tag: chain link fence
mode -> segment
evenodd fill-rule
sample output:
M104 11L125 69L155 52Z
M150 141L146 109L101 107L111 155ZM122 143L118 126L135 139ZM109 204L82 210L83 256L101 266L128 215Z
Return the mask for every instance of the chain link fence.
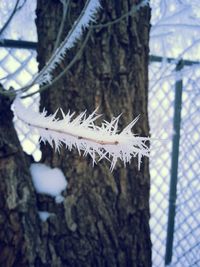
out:
M153 246L153 262L156 267L167 265L179 267L183 267L200 266L200 201L199 197L200 193L200 119L200 66L197 62L187 61L182 61L181 69L177 65L181 62L171 59L167 61L152 56L149 68L149 77L150 81L149 92L149 115L151 130L153 148L151 154L150 166L151 176L151 197L150 201L151 209L151 234ZM179 142L177 144L178 132L180 125L180 137ZM181 117L177 121L177 114L181 112ZM172 214L175 207L176 213ZM177 164L173 163L177 160Z
M161 64L160 62L151 62L149 69L149 104L148 108L152 142L152 146L150 162L151 186L150 202L151 216L150 224L151 230L151 237L153 246L152 255L153 265L156 267L164 266L164 262L166 246L168 205L170 177L171 155L173 128L174 95L174 78L170 76L174 69L174 65Z
M150 161L151 183L151 195L150 199L151 215L151 235L153 246L153 267L164 267L166 262L169 266L184 267L200 266L200 218L199 214L200 210L200 185L199 181L200 177L200 84L200 64L185 64L184 62L181 70L177 72L177 62L174 60L163 60L157 57L151 57L149 68L149 76L150 80L149 91L149 113L152 141L152 148ZM36 52L32 49L21 49L0 47L0 82L6 88L13 87L17 89L29 82L37 71ZM177 186L169 183L174 178L172 174L172 160L174 152L172 149L172 144L176 135L173 124L174 119L175 101L176 87L178 81L182 91L182 111L180 125L180 141L177 170ZM32 154L36 161L40 159L41 154L38 147L38 136L31 137L30 134L19 121L15 121L16 128L22 145L24 149L28 154ZM39 95L25 100L25 105L32 105L36 110L38 107ZM169 214L169 202L172 208L176 206L176 212L175 216ZM176 103L177 111L180 111L181 103L178 103L178 108ZM172 190L176 193L169 198L169 194ZM169 224L170 218L174 221L174 226Z
M0 47L0 82L4 87L6 89L13 88L18 89L24 86L31 81L33 77L37 72L36 52L35 49L25 49L19 46L20 42L15 45L19 48L14 48L14 43L8 42L7 46L13 46L12 48L4 47ZM25 127L21 121L15 120L15 125L18 135L20 141L24 150L29 154L33 156L36 161L40 160L41 154L38 142L39 136L30 136L30 131ZM39 96L34 94L34 96L23 101L26 106L31 106L35 109L38 110Z

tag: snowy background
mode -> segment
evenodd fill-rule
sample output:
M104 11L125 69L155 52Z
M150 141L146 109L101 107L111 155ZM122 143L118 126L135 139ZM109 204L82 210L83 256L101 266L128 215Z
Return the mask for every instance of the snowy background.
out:
M173 126L175 83L178 78L182 77L183 83L183 93L180 150L179 161L175 227L172 262L171 266L182 267L200 266L200 197L200 122L200 64L192 64L200 61L200 0L151 0L152 11L150 47L150 54L162 57L160 62L151 61L149 65L149 115L152 139L152 149L150 162L151 180L151 198L150 202L151 208L151 234L153 246L153 266L158 267L164 266L164 261L166 245L166 235L168 212L168 206L171 160L172 137L174 133ZM37 71L36 54L35 50L15 49L0 47L0 81L7 89L11 86L17 89L29 82ZM35 14L35 1L29 0L25 1L19 1L18 10L9 26L0 34L0 42L5 39L37 41L36 29L34 24ZM38 136L29 136L31 134L16 120L16 127L25 152L34 155L36 161L40 159L41 154L38 148ZM0 1L0 30L8 19L17 1ZM180 59L189 60L191 64L183 68L181 73L177 74L175 68ZM37 95L28 99L25 104L30 105L37 109L39 98ZM51 215L44 213L39 215L44 221ZM67 185L61 173L60 175L63 188ZM61 196L60 190L56 195Z

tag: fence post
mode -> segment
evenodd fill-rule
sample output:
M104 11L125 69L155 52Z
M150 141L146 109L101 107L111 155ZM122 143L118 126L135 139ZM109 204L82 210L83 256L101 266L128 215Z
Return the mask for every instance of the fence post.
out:
M180 133L181 117L182 95L182 89L183 85L182 82L182 78L176 79L175 90L174 114L173 125L173 132L174 130L172 148L171 171L170 188L169 195L169 210L168 214L167 235L166 246L165 261L165 265L167 265L171 263L173 251L174 226L175 222L176 205L177 189L178 167L179 149ZM176 72L178 73L183 69L184 65L184 64L183 60L180 60L176 66Z

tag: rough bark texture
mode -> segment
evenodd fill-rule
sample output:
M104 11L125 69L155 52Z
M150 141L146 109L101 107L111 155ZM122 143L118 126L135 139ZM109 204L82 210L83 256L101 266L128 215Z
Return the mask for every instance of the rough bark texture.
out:
M22 150L13 125L12 123L13 115L10 108L11 102L7 97L0 96L0 267L22 267L33 266L37 252L37 248L39 243L39 235L38 220L36 208L36 202L29 172L29 164Z
M122 163L118 164L112 174L109 169L109 163L103 161L93 168L91 159L78 156L78 151L69 152L63 149L60 154L55 153L49 146L43 146L43 161L49 165L61 168L67 177L68 183L63 204L53 208L57 216L49 219L49 230L45 238L51 241L53 255L49 254L52 266L97 266L101 267L108 266L125 266L142 267L151 266L151 248L149 224L149 180L148 159L143 159L141 170L137 171L137 160L133 160L131 164L125 168ZM136 133L147 137L149 133L147 113L148 63L148 48L150 9L146 6L135 16L127 18L115 25L93 31L92 35L81 58L64 78L57 83L51 90L43 93L41 97L41 107L45 106L51 114L60 106L66 112L70 110L79 112L87 109L89 113L99 106L99 112L105 114L105 120L122 113L121 126L122 128L140 113L141 118L135 129ZM38 50L38 57L40 69L45 63L51 54L58 30L63 7L59 1L53 0L49 1L39 0L37 7L37 17L36 21L39 41ZM124 1L102 1L102 12L98 16L98 21L105 22L112 20L127 12L136 1L122 0ZM71 17L66 23L65 35L70 27L70 23L78 14L83 6L83 1L71 1ZM77 46L57 69L55 74L62 70L78 50ZM45 197L39 197L39 205L51 210L52 206ZM39 266L43 266L41 262Z

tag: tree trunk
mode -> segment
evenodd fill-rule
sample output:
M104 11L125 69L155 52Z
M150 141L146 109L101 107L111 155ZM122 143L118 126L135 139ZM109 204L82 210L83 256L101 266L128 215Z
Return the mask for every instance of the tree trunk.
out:
M29 162L22 150L12 122L13 116L10 106L11 106L11 102L9 98L0 96L0 267L22 267L33 266L37 252L37 247L40 242L39 237L39 223L36 206L36 200L33 189L29 172Z
M43 154L42 161L49 165L61 168L68 180L68 186L64 196L64 203L58 207L56 213L57 217L56 221L50 223L54 229L54 245L57 255L63 266L122 266L131 266L140 267L151 266L151 248L149 224L149 192L150 182L148 164L148 160L144 157L140 172L137 167L137 158L125 168L120 161L112 173L109 169L109 162L103 161L92 167L92 160L87 157L79 156L77 151L70 152L63 148L59 154L55 152L46 144L42 149ZM41 98L41 108L46 107L51 114L60 106L66 113L69 109L78 112L86 109L89 113L99 106L99 112L105 114L105 120L123 113L120 126L124 127L140 113L141 117L134 130L138 135L145 136L149 135L147 112L148 66L148 52L150 9L146 7L140 10L137 15L122 20L114 25L94 30L91 36L82 56L65 77L58 82L52 89L42 93ZM36 21L38 32L38 58L40 69L45 64L52 52L59 26L62 10L62 4L58 1L53 0L49 1L39 0L37 7L37 17ZM101 1L102 9L96 21L103 23L117 18L130 10L135 1L124 0L120 1L107 1ZM66 22L65 34L83 6L83 1L71 1L70 10L70 18ZM55 75L65 67L81 45L77 45L76 49L72 50L55 72ZM48 202L43 197L39 204L48 206Z
M149 222L149 192L150 182L148 164L148 159L144 158L139 172L137 166L137 158L125 168L120 161L112 173L109 169L109 162L103 160L92 168L92 160L87 157L79 156L77 151L69 151L62 149L60 154L54 152L48 145L42 146L42 161L52 166L61 168L66 175L68 183L67 190L63 193L64 199L63 203L57 204L52 197L41 195L36 195L32 185L29 169L30 162L22 151L21 147L12 123L12 114L10 110L10 100L4 97L0 97L0 267L50 267L94 267L151 267L151 248ZM148 52L150 8L146 7L140 10L136 16L126 18L114 25L94 30L82 55L67 75L52 88L41 95L41 107L45 106L51 113L61 106L65 112L69 110L80 112L87 109L89 113L99 106L99 112L104 114L107 120L122 113L120 128L122 128L140 113L142 119L136 124L135 132L142 136L148 136L149 132L147 112L148 62ZM36 22L38 30L38 59L40 68L46 63L53 49L62 14L62 5L60 0L38 0ZM129 11L135 0L108 1L101 1L102 10L98 15L98 22L103 23L117 18ZM83 6L84 1L71 1L63 36L67 33ZM55 71L55 75L67 65L81 45L77 45ZM46 222L41 222L38 218L38 210L43 210L55 213L55 216L50 216Z

